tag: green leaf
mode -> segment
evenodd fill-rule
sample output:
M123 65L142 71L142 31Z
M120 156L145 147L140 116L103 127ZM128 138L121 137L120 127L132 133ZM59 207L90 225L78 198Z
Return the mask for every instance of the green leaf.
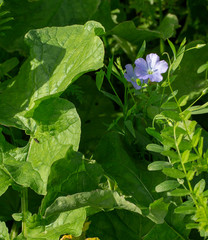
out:
M136 57L136 60L138 58L142 58L145 52L146 48L146 41L144 40L140 49Z
M142 213L139 207L138 207L134 204L126 200L125 200L124 196L120 196L117 192L109 190L100 190L98 189L94 191L78 193L64 197L58 197L46 210L46 214L45 212L46 217L52 215L67 211L72 210L83 207L91 207L100 211L103 209L106 210L119 209L123 209L137 213L141 214Z
M96 236L100 238L100 239L115 240L124 240L128 239L135 240L141 239L140 236L142 237L149 233L155 225L154 223L147 218L145 218L142 216L128 211L122 210L113 210L115 211L105 212L101 212L90 217L91 224L89 229L87 232L88 236Z
M194 187L194 193L199 196L202 194L205 188L206 183L204 179L201 179Z
M156 161L148 165L148 170L151 171L156 171L161 170L165 168L168 168L172 166L171 163L163 161Z
M4 222L0 222L0 239L3 240L10 240L10 239L9 235L8 230L5 223Z
M191 100L197 97L204 89L208 87L208 80L204 80L204 74L198 74L197 71L198 68L207 61L208 55L208 45L200 49L196 49L186 52L182 61L180 70L177 73L177 77L173 83L172 84L172 88L174 89L178 89L178 96L180 97L184 95L189 95L189 100ZM194 42L187 45L187 49L188 48L195 46L197 44ZM182 53L178 58L183 55Z
M146 43L148 41L162 37L162 36L161 32L157 31L152 31L148 29L137 29L133 21L126 21L121 23L120 23L111 30L111 33L122 39L126 40L131 43L134 44L142 43L145 39ZM128 31L125 30L128 29Z
M149 128L146 128L147 133L152 136L156 138L158 141L162 141L162 136L161 138L160 133L155 130L155 128L147 127Z
M186 189L182 189L178 188L180 189L176 189L172 191L167 193L169 197L170 196L176 196L177 197L186 196L190 194L190 191Z
M163 146L155 144L148 144L146 147L147 150L150 151L160 153L163 151L164 151L164 150Z
M118 97L117 96L102 90L100 91L107 97L112 100L116 103L121 107L122 107L122 103Z
M176 49L173 43L168 39L167 40L169 45L173 53L174 59L175 61L176 59Z
M15 57L14 57L12 58L11 58L7 60L1 64L0 65L0 75L1 77L5 75L9 72L15 67L19 64L19 60Z
M185 163L189 161L190 150L185 150L182 154L182 162Z
M113 178L116 182L120 190L124 195L128 196L132 196L133 201L140 206L144 206L148 207L150 203L154 201L154 197L159 197L154 191L154 186L164 180L164 175L157 172L151 172L147 170L147 162L141 160L135 162L136 156L132 155L132 149L128 147L124 138L120 135L114 132L110 132L103 137L100 142L95 152L94 157L98 163L100 163L107 174ZM150 180L154 178L154 181Z
M126 120L124 123L127 128L134 138L136 138L136 135L135 130L133 124L131 120Z
M208 63L201 65L197 70L198 75L199 74L205 71L206 70L208 70Z
M180 206L176 208L174 212L177 214L186 214L184 215L190 214L194 214L196 212L196 208L191 206Z
M103 64L103 59L104 51L102 41L95 35L94 28L102 27L98 22L89 21L84 26L80 25L61 27L55 27L29 31L26 36L26 41L30 48L30 58L23 64L17 77L8 82L8 86L0 96L0 123L4 125L16 126L22 129L27 129L29 132L34 131L35 125L31 119L26 119L24 116L31 117L35 108L39 105L41 101L47 98L58 96L73 82L79 77L86 72L99 69Z
M62 0L58 2L53 0L50 1L44 0L34 2L30 2L27 0L22 0L21 3L14 0L5 1L3 5L1 10L5 11L9 10L10 16L14 17L15 21L11 21L10 24L12 30L6 32L4 36L1 37L0 44L1 46L11 52L17 50L25 52L26 48L23 42L23 38L27 31L32 28L35 29L43 28L49 26L65 26L75 24L82 24L86 23L89 19L93 19L92 15L96 13L100 4L100 0L87 0L83 3L75 0L66 1Z
M156 186L155 190L157 191L155 192L164 192L175 189L176 188L180 186L179 182L174 180L167 180L163 182Z
M187 95L185 95L181 97L178 101L178 102L181 107L186 105L189 99L189 96Z
M73 147L73 150L78 150L79 142L80 141L81 125L79 117L73 104L68 101L64 99L54 98L43 101L34 112L33 118L37 124L36 129L34 133L34 137L39 141L38 143L33 139L31 139L30 144L30 150L28 155L27 160L40 175L43 180L44 184L42 186L45 193L46 187L51 165L56 161L64 157L69 148Z
M165 16L157 30L162 33L162 37L164 40L169 38L173 36L175 33L175 29L179 27L179 24L178 19L176 15L172 14L170 14L170 13Z
M161 107L161 108L166 109L177 109L178 107L176 103L174 102L166 102L162 104Z
M149 218L154 222L157 224L161 224L164 223L164 219L167 214L169 205L169 203L165 203L163 200L163 198L159 198L161 199L156 200L152 203L151 203L149 207L149 212L150 210L148 217Z
M104 172L100 165L93 160L89 160L85 159L81 153L75 152L71 149L70 149L64 158L57 161L52 165L48 181L47 188L47 193L43 200L41 204L41 208L40 210L42 215L44 214L45 210L48 206L54 202L57 197L83 192L88 192L97 189L99 184L102 177L104 177ZM59 181L56 180L59 179Z
M164 168L162 171L166 176L174 178L184 178L185 176L185 174L179 170L178 169L170 168Z
M96 85L99 91L100 91L102 86L105 74L105 72L101 69L100 71L96 73Z
M57 240L62 234L69 233L75 237L81 236L82 232L83 225L86 219L86 212L84 208L80 208L75 210L62 213L55 219L45 218L47 219L41 219L39 216L35 215L28 219L27 220L26 225L27 223L27 235L28 239L44 239Z
M186 47L184 45L181 49L180 47L179 50L178 49L176 60L175 59L172 65L172 70L174 71L178 68L181 63L182 59L183 59Z

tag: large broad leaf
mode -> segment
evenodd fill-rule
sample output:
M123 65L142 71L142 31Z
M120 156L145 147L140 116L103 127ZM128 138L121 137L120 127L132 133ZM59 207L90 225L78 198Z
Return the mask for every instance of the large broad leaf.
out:
M90 19L92 15L96 12L100 3L100 0L87 0L83 1L71 0L49 0L51 1L45 0L33 1L23 0L19 1L13 0L6 0L2 9L2 11L5 10L10 12L9 16L13 17L16 20L10 22L11 29L6 31L4 36L0 40L0 45L6 49L10 51L19 50L25 52L25 46L23 42L23 38L27 31L33 29L42 28L48 26L65 26L75 24L83 24Z
M208 56L208 45L200 49L197 49L189 51L185 54L181 63L181 65L180 69L177 74L177 78L173 81L172 87L174 90L178 90L177 98L178 97L180 97L184 95L189 95L189 100L190 100L197 97L207 86L208 88L208 80L204 78L206 77L205 76L204 72L199 74L197 74L197 69L203 64L207 62ZM188 45L187 45L186 49L190 48L197 45L198 43L199 42L194 42Z
M9 240L10 239L9 235L8 230L5 223L4 222L0 222L0 239L3 240Z
M67 153L66 157L61 159L57 161L52 165L51 170L48 181L47 190L47 195L45 196L41 205L41 213L44 214L45 209L54 202L57 197L61 196L65 196L76 193L89 191L97 189L100 182L104 174L102 167L93 160L89 160L85 159L81 153L75 152L71 149Z
M50 97L59 95L74 81L81 75L86 72L99 69L103 64L103 59L104 51L102 41L95 35L95 29L102 29L102 27L99 23L90 21L83 26L79 25L63 27L55 27L36 30L31 30L26 36L26 41L30 48L30 57L23 65L18 75L8 83L6 88L0 96L0 124L14 126L32 131L34 131L35 125L31 120L24 117L26 113L28 117L32 115L32 111L42 100Z
M6 149L4 148L2 152L2 156L3 166L10 175L11 179L16 183L24 187L29 187L40 194L46 194L46 187L51 165L57 160L64 157L69 148L78 149L80 137L80 120L73 104L64 99L56 98L43 101L34 112L33 118L36 123L36 128L32 137L26 147L22 148L15 148L4 141L0 144L11 146Z
M146 218L145 218L140 215L122 210L115 210L111 212L99 213L94 215L89 218L91 222L90 227L87 233L91 236L96 236L101 239L116 240L127 240L125 239L134 240L141 240L146 239L159 240L167 240L171 239L178 240L188 240L189 231L186 230L184 220L184 215L173 215L172 212L165 223L161 224L155 224Z
M114 210L114 211L95 214L88 219L91 221L90 227L87 233L90 236L96 236L100 238L100 239L117 240L141 240L143 236L145 236L151 230L154 225L151 221L137 214L123 210Z
M58 240L61 235L68 234L72 235L75 237L77 237L81 235L83 226L86 219L86 212L84 208L80 208L75 210L62 213L55 219L54 218L50 219L51 218L42 219L35 215L30 218L28 218L27 223L27 239L46 240L50 239L51 240Z
M141 214L141 212L140 208L125 199L124 196L120 196L116 191L106 190L101 190L99 189L94 191L88 192L79 193L71 195L64 197L60 197L55 200L53 204L46 209L46 216L48 216L75 209L83 207L91 207L95 209L96 210L100 211L103 209L107 210L118 209L123 209Z
M108 175L109 175L117 182L118 186L126 196L132 196L132 200L139 206L148 207L150 203L154 202L154 189L157 182L160 183L163 178L162 174L158 174L151 172L147 171L147 163L137 158L130 153L130 149L126 146L124 140L121 135L111 132L113 133L109 133L102 138L97 148L94 156L98 163L100 163ZM136 165L134 161L134 157L137 161Z

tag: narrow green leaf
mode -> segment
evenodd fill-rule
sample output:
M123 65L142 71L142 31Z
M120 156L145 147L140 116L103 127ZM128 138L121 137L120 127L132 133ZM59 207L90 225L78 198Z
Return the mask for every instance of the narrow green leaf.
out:
M156 161L148 165L148 170L151 171L156 171L161 170L165 168L168 168L172 166L171 163L163 161Z
M199 74L205 71L206 70L208 70L208 63L201 65L197 70L198 75Z
M112 94L102 90L101 91L104 95L112 100L120 106L122 107L122 103L118 98L118 97Z
M168 39L167 40L169 45L173 53L174 59L175 61L176 57L176 49L173 43Z
M202 129L201 128L197 128L192 138L192 144L195 148L196 147L200 139Z
M202 179L195 185L194 189L194 193L199 196L202 194L205 188L206 183L204 179Z
M135 130L133 124L131 120L127 120L123 123L125 123L125 125L134 138L136 138L136 135Z
M190 150L185 150L182 154L182 162L185 163L189 161Z
M105 74L105 72L101 69L100 71L96 73L96 85L99 91L100 91L102 86Z
M188 101L189 97L188 95L185 95L181 97L180 98L178 101L178 102L181 107L186 105Z
M178 169L170 168L164 168L162 171L166 176L174 178L184 178L185 176L185 174L179 170Z
M178 206L180 207L175 208L174 212L178 214L184 214L185 215L190 214L194 214L196 212L196 208L191 206Z
M110 80L112 71L113 63L114 60L113 57L109 60L108 68L107 66L107 72L106 76L108 80Z
M157 193L158 192L164 192L175 189L176 188L180 186L179 182L175 180L167 180L161 183L162 184L157 185L155 189Z
M183 46L177 54L176 60L173 62L172 69L174 71L178 68L183 58L185 50L185 45L184 48Z
M201 136L199 142L198 147L199 155L202 156L203 152L203 144L204 140L203 142L204 138L202 137Z
M176 196L177 197L186 196L190 194L190 191L186 189L182 189L178 188L180 189L176 189L172 191L167 193L168 196Z
M138 58L142 58L145 52L146 48L146 41L144 40L142 45L136 57L136 60Z
M164 150L163 146L155 144L148 144L146 147L147 150L150 151L160 153L163 151L164 151Z

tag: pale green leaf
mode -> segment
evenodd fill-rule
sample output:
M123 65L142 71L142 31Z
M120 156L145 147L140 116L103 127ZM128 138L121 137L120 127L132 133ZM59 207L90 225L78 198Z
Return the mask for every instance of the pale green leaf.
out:
M150 151L159 153L163 151L164 151L164 150L163 146L155 144L148 144L146 147L147 150Z
M0 222L0 239L3 240L10 240L9 233L8 232L8 228L7 228L5 223L4 222Z
M43 28L43 29L29 31L25 37L26 41L30 48L30 57L22 66L18 75L8 83L7 87L0 96L0 123L4 125L16 126L22 129L26 129L30 132L34 132L35 124L31 119L26 119L24 116L31 117L35 108L39 105L41 101L47 98L58 96L73 82L79 77L86 72L96 70L103 66L103 62L104 50L102 41L96 35L94 30L97 28L102 28L101 24L91 21L83 25L79 25L60 27Z
M34 240L44 239L57 240L62 234L69 233L75 237L81 236L82 232L83 225L86 219L86 212L84 208L80 208L72 211L68 211L60 214L56 219L39 219L35 216L30 219L28 219L27 226L27 235L28 239L36 239Z
M177 169L171 168L164 168L162 171L166 176L174 178L184 178L185 176L185 174L181 171Z
M154 161L156 162L152 162L152 163L148 165L148 170L151 171L155 171L162 170L162 169L171 167L171 163L163 161Z
M179 189L176 189L172 191L167 193L169 197L170 196L176 196L177 197L186 196L190 194L190 191L186 189L182 189L178 188Z
M156 186L155 190L157 191L155 192L164 192L175 189L176 188L180 186L179 182L175 180L167 180L163 182Z
M123 209L137 213L141 214L142 213L139 207L125 199L124 196L120 196L117 192L109 190L101 190L97 189L97 190L89 192L77 193L78 194L69 195L65 197L58 197L46 210L46 211L45 215L48 216L75 209L83 207L91 207L100 210L104 209L105 210L119 209Z

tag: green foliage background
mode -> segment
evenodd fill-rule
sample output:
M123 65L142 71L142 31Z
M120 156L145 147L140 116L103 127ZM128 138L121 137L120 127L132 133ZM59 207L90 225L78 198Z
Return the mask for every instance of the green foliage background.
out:
M163 191L157 191L156 186L168 179L169 175L148 170L148 163L165 160L165 156L159 155L158 148L152 152L146 151L146 146L154 141L145 129L151 126L152 119L158 112L159 96L153 91L147 100L139 96L134 108L131 101L125 105L125 88L127 84L123 78L117 79L114 74L119 68L120 63L123 67L136 59L139 50L145 39L147 46L145 54L155 52L168 62L167 56L161 54L165 51L172 55L167 39L171 40L177 48L186 36L188 48L207 42L208 36L208 0L195 1L187 0L85 0L5 0L0 7L0 63L0 222L0 239L8 240L13 239L20 240L25 238L21 232L20 220L26 223L27 239L55 240L65 234L70 234L77 239L88 237L98 237L102 240L132 240L203 239L196 230L187 229L185 225L191 219L183 214L176 214L173 209L182 202L181 198L166 195ZM189 101L195 100L208 85L204 72L197 74L197 69L208 60L208 46L204 48L186 52L178 69L172 86L174 90L178 90L178 97L189 95ZM27 216L21 215L21 192L28 188L28 199L29 203ZM203 134L207 137L205 115L192 116L203 129ZM107 73L101 85L96 82L96 71L102 68ZM115 96L109 84L109 79L117 91L120 101ZM117 69L111 72L112 56L117 63ZM83 231L84 222L91 222L87 232ZM203 104L207 102L206 93L198 103ZM14 226L17 230L14 237L8 232L13 232ZM208 143L204 137L204 148L207 149ZM167 89L163 94L171 94ZM124 105L133 108L125 109Z

